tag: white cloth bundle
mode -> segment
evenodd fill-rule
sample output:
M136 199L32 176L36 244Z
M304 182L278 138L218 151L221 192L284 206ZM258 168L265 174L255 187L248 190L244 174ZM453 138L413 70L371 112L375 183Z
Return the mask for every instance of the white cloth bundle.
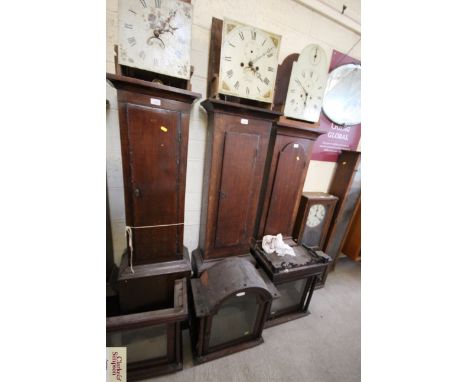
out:
M265 252L269 254L276 252L280 256L288 255L295 256L294 249L293 251L292 247L285 243L282 238L282 234L278 234L275 236L271 235L267 235L263 237L262 242L262 247Z

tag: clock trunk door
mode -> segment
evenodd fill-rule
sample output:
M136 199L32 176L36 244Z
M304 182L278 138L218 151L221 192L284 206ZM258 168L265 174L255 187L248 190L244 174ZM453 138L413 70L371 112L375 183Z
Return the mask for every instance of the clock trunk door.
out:
M255 176L257 154L259 146L259 135L235 132L227 132L225 135L223 162L219 195L219 203L215 247L233 246L248 242L247 231L252 213L248 208L252 203L253 193L253 189L256 183Z
M279 136L277 143L284 148L279 152L274 174L270 175L274 177L270 202L264 231L262 235L275 235L280 233L284 236L291 236L298 203L300 198L308 164L308 158L306 151L311 144L307 140L304 145L298 142L292 142L285 144L289 139L288 138Z
M134 105L128 105L127 118L131 180L132 221L134 227L142 227L180 223L176 217L180 216L179 209L178 194L180 179L179 159L180 155L180 114L177 112ZM182 257L182 248L178 248L177 243L183 242L179 236L183 234L183 226L160 227L133 229L134 264L143 264L153 262L173 260Z

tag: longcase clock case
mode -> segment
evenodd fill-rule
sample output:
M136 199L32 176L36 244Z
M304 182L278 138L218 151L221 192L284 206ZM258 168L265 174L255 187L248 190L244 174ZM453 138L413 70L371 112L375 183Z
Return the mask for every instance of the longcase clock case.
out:
M230 256L249 256L250 245L254 232L257 213L273 123L279 113L268 110L215 99L208 99L201 103L208 113L208 134L205 160L199 247L191 256L195 274L199 274L212 262Z
M189 118L191 105L201 95L189 91L125 76L107 74L107 78L117 89L123 170L126 222L131 229L132 254L130 245L122 259L119 271L118 285L121 310L128 313L172 302L173 283L175 279L190 276L191 269L187 251L183 248L185 187Z

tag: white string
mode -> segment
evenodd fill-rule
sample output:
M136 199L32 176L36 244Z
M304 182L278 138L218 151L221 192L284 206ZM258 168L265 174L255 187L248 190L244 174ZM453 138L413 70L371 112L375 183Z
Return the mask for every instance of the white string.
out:
M166 224L147 226L126 226L125 229L126 234L128 238L128 240L130 251L130 268L133 275L135 273L133 267L133 240L132 229L138 229L155 228L162 227L175 226L184 225L184 223L175 223L171 224Z

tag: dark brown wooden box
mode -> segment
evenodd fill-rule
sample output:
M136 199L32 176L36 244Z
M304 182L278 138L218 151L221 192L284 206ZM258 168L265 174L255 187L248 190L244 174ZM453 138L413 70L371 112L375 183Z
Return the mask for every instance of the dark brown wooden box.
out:
M265 327L269 327L298 318L302 317L309 314L308 309L316 283L327 267L331 260L326 254L321 251L312 250L297 244L291 240L284 241L293 248L296 254L295 257L288 256L280 257L276 253L270 254L265 253L261 246L261 242L258 241L253 252L258 262L278 290L279 299L273 300Z
M133 381L169 373L181 370L183 366L181 323L188 319L187 288L187 282L185 278L174 281L174 299L171 307L131 314L121 315L118 310L108 311L106 321L107 347L127 347L127 381Z
M157 307L171 307L173 300L173 287L175 279L186 278L188 283L191 273L191 265L187 249L184 245L184 258L180 260L133 266L134 273L132 273L127 260L127 253L122 258L116 288L118 292L121 312L126 314L140 312L144 310L151 310Z

